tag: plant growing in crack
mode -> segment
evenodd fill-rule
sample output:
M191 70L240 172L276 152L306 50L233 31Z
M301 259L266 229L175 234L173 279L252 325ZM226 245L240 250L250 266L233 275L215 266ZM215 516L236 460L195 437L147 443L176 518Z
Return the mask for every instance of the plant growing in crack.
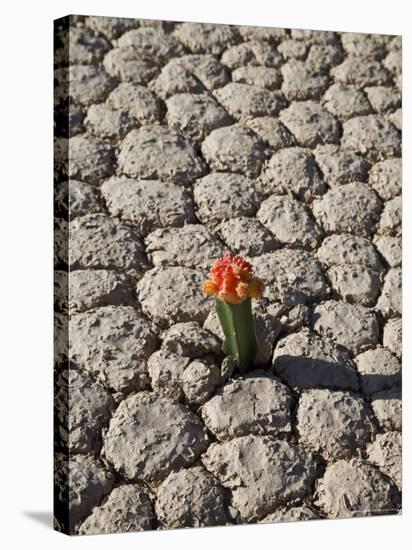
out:
M203 284L203 294L210 297L214 296L216 301L216 309L224 334L224 340L223 349L224 353L235 357L239 371L244 372L253 361L257 352L257 341L254 320L252 310L251 299L261 297L264 290L264 283L260 278L253 276L253 269L252 264L239 255L233 256L227 251L223 257L215 261L210 271L209 278Z

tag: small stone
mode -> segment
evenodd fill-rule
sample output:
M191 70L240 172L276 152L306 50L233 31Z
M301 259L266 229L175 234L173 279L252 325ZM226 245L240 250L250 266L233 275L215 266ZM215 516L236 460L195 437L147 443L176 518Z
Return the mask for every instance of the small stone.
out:
M283 61L281 54L270 44L260 41L250 41L239 44L228 49L223 54L221 60L222 63L233 70L247 65L254 66L279 67Z
M354 85L358 88L363 88L367 86L383 85L389 82L390 78L389 72L378 62L375 60L357 56L348 56L342 63L331 70L331 74L336 80L341 82L344 84Z
M381 216L378 232L384 235L400 236L402 232L402 198L398 196L386 202Z
M400 265L402 261L402 254L401 237L382 236L378 235L374 238L374 243L376 247L380 253L384 258L390 267L396 267Z
M381 472L367 462L359 459L353 459L349 461L340 460L328 466L323 478L316 482L317 500L315 504L331 518L358 517L394 513L397 506L400 502L398 490Z
M212 98L203 94L190 94L180 93L169 98L166 103L168 111L167 116L167 121L172 130L179 132L196 141L202 140L214 129L232 124L233 120L223 108Z
M184 370L180 377L180 383L186 399L190 404L198 406L201 405L208 400L221 382L220 370L216 365L204 360L200 360L199 359L191 362Z
M280 112L280 121L289 129L296 139L298 144L307 147L313 147L319 144L330 143L338 143L340 136L340 129L339 124L336 118L314 101L302 101L293 103L287 108Z
M329 70L332 66L336 65L341 62L343 57L343 53L341 47L337 45L329 44L325 44L321 45L317 44L313 44L310 48L309 52L306 59L307 64L321 70L325 71Z
M223 443L211 445L201 459L205 466L223 485L231 490L233 506L238 510L242 521L251 522L262 519L275 508L295 499L301 498L309 492L315 475L315 465L310 455L302 448L294 444L267 436L257 436L249 435Z
M92 105L88 110L87 115L85 120L85 124L93 133L102 138L123 138L129 130L135 126L135 122L131 120L126 110L114 109L105 103Z
M163 182L156 180L136 180L125 177L114 177L102 183L101 190L110 213L114 216L119 216L126 222L135 226L140 235L146 235L151 231L160 228L181 226L186 223L195 222L195 216L192 201L188 193L179 186L172 183Z
M392 111L401 106L401 95L396 89L387 87L379 86L374 87L370 87L365 89L368 96L369 101L376 112L381 113L388 111Z
M156 503L156 512L162 524L168 528L199 527L222 525L230 523L230 517L226 493L224 489L217 480L200 466L192 468L175 473L171 473L159 487Z
M278 242L266 227L254 218L240 217L225 220L221 223L218 228L221 237L233 253L249 256L258 256L267 252L271 252L278 247Z
M396 430L397 431L401 431L402 427L402 396L400 388L396 388L375 393L372 397L371 404L376 417L382 429L386 431Z
M314 153L316 160L327 183L330 187L334 187L356 181L364 182L367 178L370 165L364 158L351 152L341 148L336 145L329 144L316 147Z
M271 90L275 90L279 89L282 81L281 73L276 69L272 67L266 67L246 65L234 70L232 73L233 82L247 84L256 87Z
M259 196L255 188L254 182L243 175L226 173L211 173L195 182L193 190L195 203L197 207L197 215L202 222L214 226L222 220L244 216L253 216L256 212L259 202Z
M315 307L312 317L312 325L315 330L330 340L349 349L354 354L374 346L378 343L379 333L379 327L377 319L374 312L362 306L335 301L327 301Z
M124 82L131 82L142 85L147 84L156 74L158 70L154 61L146 56L142 57L136 54L135 48L131 47L124 47L120 48L112 48L106 55L103 62L104 67L108 74L117 79Z
M69 151L68 174L70 178L79 179L88 183L95 185L100 182L103 178L110 176L114 172L115 163L113 151L105 142L95 139L86 137L85 135L78 135L69 139Z
M264 168L262 175L262 186L265 192L279 194L292 193L299 199L308 202L317 196L323 194L326 190L321 173L310 150L298 147L293 147L289 148L283 148L279 151L275 152Z
M332 235L325 238L318 250L318 256L319 260L329 266L337 265L340 266L357 266L369 268L378 272L384 270L379 256L371 241L365 238L354 235L344 234L339 235Z
M148 235L145 241L146 249L147 254L154 266L178 266L194 268L203 268L207 269L213 261L219 257L223 256L225 250L222 244L217 239L205 226L198 224L187 224L180 228L173 228L157 229Z
M240 37L235 26L203 23L181 23L174 32L175 37L183 43L188 49L194 53L208 53L216 55L220 54L226 49L232 45L240 41Z
M175 401L183 401L184 397L184 393L181 384L181 375L190 362L191 358L177 355L165 349L161 349L152 354L148 360L147 365L152 387L154 391Z
M283 77L282 92L289 101L300 100L319 99L329 85L329 78L315 67L304 62L304 61L290 60L281 67L281 72Z
M115 109L121 109L126 111L134 118L142 124L148 124L160 121L163 115L163 109L157 97L145 87L140 85L129 82L123 82L118 85L110 94L106 102Z
M282 149L294 145L294 139L292 135L279 120L272 117L257 117L247 121L248 127L252 129L255 134L269 145L274 150Z
M387 348L399 358L402 353L402 321L399 317L398 319L395 318L387 320L387 321L384 327L383 336L383 345Z
M363 399L349 392L335 391L330 391L326 389L315 389L303 392L300 398L297 413L297 427L300 442L314 451L319 452L328 460L334 460L342 458L350 458L352 454L361 450L370 439L374 429L370 415Z
M320 199L316 200L313 205L313 212L317 221L322 225L323 229L327 232L352 233L367 237L372 233L378 220L382 207L381 201L374 191L366 184L358 182L353 182L342 186L331 189Z
M150 355L155 351L157 344L157 338L153 332L148 321L132 307L122 306L107 306L73 316L70 320L70 356L72 361L87 372L92 374L102 384L119 392L125 393L145 388L148 382L147 369L147 361Z
M62 439L68 446L71 453L92 453L99 450L101 444L100 435L101 428L110 418L111 412L115 406L113 399L108 391L101 385L85 375L78 372L72 368L68 368L60 377L56 378L55 402L56 426Z
M150 126L131 131L122 142L118 159L120 169L127 175L131 177L139 177L145 179L157 179L174 182L186 185L204 173L205 167L201 159L191 144L183 138L172 133L166 128L159 126Z
M289 508L282 508L270 514L263 519L260 523L278 523L302 521L312 520L317 519L321 519L318 513L308 506L304 504L300 506Z
M116 84L115 80L108 75L103 69L92 66L75 65L71 65L68 70L69 83L62 85L68 87L67 92L74 102L86 106L96 103L103 102ZM67 77L65 72L65 77Z
M402 488L402 438L400 432L390 432L383 434L378 434L375 441L368 446L367 453L368 459L371 463L377 465L382 472L390 477L397 484L398 488Z
M272 195L262 203L257 215L258 220L269 229L277 240L282 244L294 246L300 246L311 249L316 248L321 236L321 232L318 226L313 220L304 206L298 201L289 197Z
M195 462L199 455L207 448L208 442L207 434L198 417L184 406L169 399L149 392L137 392L121 402L113 415L107 432L104 437L103 453L107 460L112 463L115 469L129 480L138 479L146 481L158 480L165 477L172 471L184 468Z
M186 323L178 323L174 325L162 335L162 348L176 354L193 358L201 357L208 354L212 354L221 355L221 345L219 339L211 332L201 327L198 323L192 322Z
M242 120L259 116L275 116L281 108L285 106L285 102L283 96L278 92L264 89L246 84L236 82L232 82L221 88L215 92L216 98L231 115L238 120Z
M78 313L93 308L111 305L135 305L136 300L133 297L129 283L125 275L117 272L100 269L95 269L91 270L83 270L71 271L69 279L69 309L71 314Z
M334 115L344 120L357 116L370 114L372 110L371 106L365 94L354 86L343 85L339 83L335 83L326 92L323 98L324 107Z
M249 374L245 379L237 379L230 382L217 392L217 394L204 404L201 410L202 417L207 427L219 441L223 441L246 435L276 435L291 431L291 420L290 411L292 399L288 388L280 382L259 372Z
M387 200L394 198L401 194L402 186L402 163L400 158L395 158L377 162L371 169L369 175L369 183L382 198L382 199Z
M120 533L136 531L150 530L154 528L156 519L153 510L150 498L143 488L138 485L122 485L113 489L108 498L103 504L94 508L91 514L79 527L79 534L84 535Z
M352 303L358 303L366 306L370 306L374 305L381 289L381 275L377 272L363 267L353 266L333 266L328 271L328 276L334 289L343 300Z
M289 385L300 389L311 388L349 389L355 391L359 390L358 376L348 352L305 328L299 332L283 337L277 344L273 356L273 367L275 374Z
M390 157L399 156L401 152L401 142L399 134L395 127L381 117L374 115L367 115L369 116L356 117L346 121L343 125L342 147L367 156L371 161L378 161Z
M124 48L130 47L134 49L136 58L147 57L157 63L165 63L168 59L182 55L185 51L181 43L171 34L165 33L163 29L151 27L141 27L139 28L130 30L125 33L118 39L117 43L119 47Z
M71 221L78 216L88 213L93 213L97 212L101 209L95 188L89 184L76 180L72 179L61 183L59 187L56 186L55 207L61 215L66 217L69 216Z
M162 328L167 328L178 322L196 321L203 322L207 316L211 307L210 301L201 294L201 286L205 277L203 273L186 267L162 267L149 270L139 282L137 286L138 295L143 310L153 321L157 325Z
M304 59L307 53L308 47L304 42L296 40L290 39L282 41L279 45L277 49L282 55L286 59Z
M141 239L132 228L104 214L92 214L76 218L71 224L70 233L70 265L72 269L89 269L87 268L122 270L134 276L139 276L148 266Z
M381 295L376 306L382 313L385 318L401 316L402 314L402 273L400 268L393 268L388 271L385 279Z
M401 366L399 360L388 350L380 348L372 350L368 350L357 356L355 360L360 377L361 389L367 396L383 390L389 389L396 385L400 385L401 379Z

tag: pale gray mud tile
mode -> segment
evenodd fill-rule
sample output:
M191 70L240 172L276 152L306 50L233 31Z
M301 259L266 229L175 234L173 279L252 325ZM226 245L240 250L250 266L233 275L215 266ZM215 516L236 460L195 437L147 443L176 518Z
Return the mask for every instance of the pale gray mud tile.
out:
M303 304L324 298L328 295L329 289L328 285L325 279L319 262L308 252L302 250L285 248L258 257L255 264L256 275L264 280L266 286L264 295L268 297L271 301L275 300L287 305L294 305Z
M127 278L124 274L112 271L101 269L94 269L92 270L76 270L71 272L69 278L69 309L72 314L81 312L92 308L110 305L135 305L136 301L132 294L131 288Z
M221 383L221 372L219 367L207 358L202 359L197 359L191 362L180 375L180 383L186 400L190 405L195 406L201 405L209 399Z
M356 181L365 182L368 176L368 171L370 167L369 163L361 156L341 148L337 145L328 144L317 146L314 152L316 161L320 168L326 182L330 187L334 187Z
M207 269L213 262L217 258L223 256L225 249L218 239L213 235L207 227L199 224L187 224L182 227L158 229L148 235L145 240L146 252L150 260L154 266L178 266L194 268L202 268Z
M402 487L402 435L398 432L390 432L383 434L378 434L375 441L367 447L367 457L370 462L378 467L383 473L387 475L395 482L400 490Z
M390 87L377 86L375 87L369 87L365 89L368 96L369 101L376 112L381 114L389 111L393 111L401 105L401 96L400 92L395 89Z
M389 52L382 62L382 63L389 71L395 75L398 75L402 73L402 47L401 44L399 48L393 49Z
M252 216L255 214L259 204L259 195L257 192L253 181L242 175L238 174L218 172L219 173L212 173L196 181L193 188L194 198L197 210L197 215L202 222L214 226L222 220L244 216Z
M122 270L134 276L139 276L148 266L147 260L141 238L131 227L122 223L118 220L104 214L91 214L76 218L71 224L70 231L70 256L69 261L72 269L84 269L88 268Z
M313 66L308 64L303 61L294 60L290 60L282 66L281 70L283 81L281 89L285 96L289 101L319 99L329 85L329 77L320 70Z
M147 360L157 347L158 339L152 330L149 322L132 307L124 306L106 306L72 316L70 323L70 356L72 361L82 369L90 373L103 384L117 391L125 393L134 390L138 390L146 387L148 383L147 366Z
M244 40L257 40L265 42L265 41L276 44L288 36L286 29L273 27L255 26L250 26L242 25L238 27L238 31L239 31Z
M274 435L290 432L291 428L291 412L292 399L289 389L284 384L260 371L248 374L245 378L239 378L228 383L222 388L208 401L201 407L201 415L207 427L219 441L223 441L246 435Z
M250 435L219 444L212 444L203 456L202 460L206 468L226 487L232 491L232 504L239 512L242 522L254 522L264 517L274 509L288 502L306 495L310 490L315 474L315 464L310 454L300 447L282 440L277 440L269 436L256 436Z
M283 58L287 60L292 59L303 59L306 57L308 50L308 45L301 41L288 38L282 41L278 46L278 51L282 54Z
M311 100L292 103L288 108L280 112L280 120L290 131L294 136L298 144L305 147L314 147L319 144L332 143L338 143L340 138L340 127L336 118L316 102Z
M216 91L215 95L220 104L235 118L239 120L244 120L259 116L275 116L285 105L285 101L281 92L267 90L254 86L237 82L232 82L221 88Z
M201 23L188 23L181 23L174 31L174 36L184 44L188 49L194 53L209 53L214 55L218 55L233 44L235 44L241 40L237 27L228 25Z
M260 523L282 523L287 522L306 521L310 520L321 519L321 516L314 510L310 506L303 504L304 505L293 507L283 507L270 514L263 519Z
M143 124L153 123L159 121L163 115L162 105L157 97L143 86L129 82L123 82L118 85L110 94L107 100L108 104L117 109L121 109L126 111L136 120Z
M308 211L303 204L292 198L282 195L280 196L272 195L262 203L260 208L256 215L259 221L270 230L273 235L281 244L295 246L301 246L305 248L312 249L316 247L322 235L321 230L311 217Z
M243 66L249 65L254 66L279 67L282 64L283 60L282 56L272 44L267 43L260 41L248 41L232 47L226 50L221 57L221 62L225 65L233 70Z
M129 117L129 115L126 109L116 109L105 103L90 105L87 112L87 116L85 120L85 126L93 133L102 138L114 139L117 138L122 139L131 129L137 125L135 120Z
M122 48L126 48L130 47L134 49L136 58L146 57L152 60L157 64L162 64L171 58L180 56L184 54L185 50L181 43L171 34L166 33L162 28L156 28L151 26L147 26L127 31L117 40L117 45Z
M249 256L257 256L274 250L280 246L278 242L268 229L255 218L242 217L238 217L225 220L218 226L218 230L222 239L226 244L234 253Z
M183 471L170 474L159 487L156 503L156 513L162 525L168 528L201 527L230 524L231 520L226 492L221 484L200 465Z
M311 66L323 71L328 71L331 67L336 65L342 61L343 57L343 52L341 47L337 44L313 44L310 48L306 59L306 63Z
M151 530L155 528L156 518L150 498L146 491L142 486L133 484L119 486L114 488L104 503L94 508L91 514L79 527L79 534L84 535L119 533L135 531Z
M62 266L67 266L68 262L69 246L69 227L68 223L65 219L61 218L54 218L53 224L54 230L54 240L53 259L55 268L60 268L61 270Z
M379 424L384 431L401 431L402 427L402 393L400 388L395 387L395 388L375 393L371 397L371 405Z
M295 142L294 138L287 128L278 120L276 118L265 116L267 117L256 117L246 122L247 126L253 130L255 134L268 144L274 151L293 146Z
M166 349L161 349L152 354L148 360L148 370L153 390L157 393L170 398L176 401L183 401L185 396L182 387L181 380L181 376L185 368L190 364L191 358L178 355Z
M345 301L351 303L358 303L366 306L370 306L374 305L381 289L382 278L379 272L359 266L333 266L328 269L327 274L334 290Z
M88 106L92 104L104 101L110 92L116 86L116 81L107 74L103 69L92 66L75 65L71 65L68 70L69 82L68 94L77 103L84 106Z
M374 239L374 244L382 256L386 261L390 267L395 267L399 266L402 262L402 244L401 237L383 236L377 235Z
M158 69L153 59L140 56L133 47L127 47L117 48L117 47L110 50L104 58L103 65L108 74L115 78L125 82L132 82L143 85L147 84L157 73Z
M306 328L299 332L287 336L278 341L273 354L273 369L276 374L289 385L300 389L311 388L321 388L359 390L359 386L357 373L347 351L343 349Z
M238 83L242 83L269 90L275 90L279 89L282 82L282 76L278 69L271 67L254 66L249 65L240 67L232 72L232 81Z
M402 162L400 158L394 158L381 161L373 165L369 173L369 183L384 200L392 199L401 194L402 186Z
M309 149L298 147L283 148L274 153L265 166L261 176L261 185L265 193L273 193L277 194L292 193L299 199L309 202L318 195L322 195L326 190L322 175L312 153Z
M347 348L353 353L357 353L375 346L378 342L379 336L379 327L376 315L373 311L359 305L355 305L337 301L327 301L315 307L312 316L311 322L312 326L320 335L325 337L334 342Z
M387 118L391 124L395 126L398 130L402 131L402 109L400 108L391 113L387 114Z
M400 385L401 381L401 365L398 359L388 350L381 348L377 348L372 350L368 350L358 355L355 359L356 364L360 377L361 390L364 394L368 395Z
M205 171L204 163L190 142L171 132L167 128L159 126L151 126L131 131L122 142L118 159L119 167L129 177L140 177L144 179L157 179L179 183L185 185L189 184L196 178L201 176Z
M325 389L305 390L300 397L297 412L297 427L300 442L311 450L321 453L325 459L330 460L349 458L355 453L359 454L361 449L369 442L374 431L372 420L365 402L362 398L349 392L337 391L332 391Z
M195 462L199 455L208 447L208 437L205 429L199 418L183 405L176 403L165 397L148 392L139 392L122 401L113 415L104 438L103 455L114 467L117 472L129 480L137 479L148 481L163 479L172 471L184 468Z
M401 268L391 268L386 275L381 295L378 301L377 306L385 318L402 316L402 273Z
M337 33L332 31L311 30L303 29L292 29L291 34L292 38L297 40L301 40L308 44L317 44L321 45L334 44L338 43L339 38Z
M205 278L203 272L184 267L154 268L147 272L137 285L138 296L144 312L151 318L155 324L162 328L167 328L177 322L197 321L202 322L206 319L212 305L210 301L202 295L201 286Z
M387 348L399 358L402 353L402 319L398 318L393 318L395 319L390 319L385 323L383 333L383 345Z
M193 73L182 66L175 60L173 60L163 67L159 75L150 85L153 90L158 96L164 100L174 95L183 93L198 94L205 92L206 88L198 78Z
M115 407L115 403L111 395L102 385L85 375L71 368L58 377L55 395L56 427L62 439L68 446L71 453L92 453L100 449L101 441L100 429L108 422L112 411Z
M329 266L337 265L338 266L357 266L366 267L379 272L384 269L376 249L370 240L356 235L344 234L327 236L318 250L318 257L321 262Z
M341 39L344 50L348 55L359 56L363 58L371 58L381 60L385 54L385 47L381 36L372 34L345 32L341 34Z
M366 237L370 236L373 232L378 221L382 206L381 201L375 192L366 184L359 182L353 182L342 186L331 189L320 199L314 201L313 206L313 212L316 219L326 232L331 233L335 232L342 233L354 233Z
M68 152L69 150L68 174L70 178L81 180L94 185L99 183L102 179L109 176L114 172L115 166L115 159L113 150L107 143L101 140L82 135L78 135L69 139Z
M189 55L174 59L169 64L175 64L181 67L198 80L208 90L213 90L222 87L230 81L230 74L226 67L221 63L212 55Z
M193 140L198 141L202 140L214 129L232 124L233 120L225 110L211 97L205 94L196 94L180 93L171 97L166 101L167 109L167 123L171 129L181 133Z
M356 117L344 122L343 127L342 146L347 149L364 155L373 162L392 157L398 157L401 153L401 142L400 135L397 129L380 116L374 115L368 115L366 116Z
M400 502L399 493L395 485L376 468L364 460L353 459L349 461L341 460L328 466L323 477L316 484L316 493L317 499L314 503L330 518L342 518L359 517L395 513Z
M117 38L128 30L139 26L139 21L135 19L129 18L108 17L102 16L88 16L85 22L86 26L98 33L103 35L107 38L112 41Z
M382 213L378 229L378 233L380 234L392 236L401 236L402 232L402 198L398 196L386 202Z
M77 27L70 23L67 36L68 48L57 48L55 52L54 64L87 65L97 65L102 59L106 52L110 49L111 45L107 39L103 36L95 33L91 30L84 27Z
M221 355L221 342L212 332L202 327L196 322L188 322L186 323L178 323L173 326L162 334L162 348L176 354L193 358L197 358L209 354Z
M152 180L137 180L125 177L114 177L103 183L101 190L110 213L114 216L118 216L124 221L135 226L140 235L146 235L157 228L181 226L196 220L192 201L188 192L176 184Z
M55 208L58 213L66 217L69 216L71 221L78 216L88 213L93 213L98 212L101 208L95 188L90 184L77 180L71 179L55 186Z
M338 81L348 85L354 85L358 88L362 88L366 86L371 86L387 84L390 80L390 74L378 61L358 56L348 56L341 64L331 69L331 75Z
M331 112L334 115L344 120L357 116L370 114L372 109L367 97L363 91L354 86L339 84L341 83L335 83L327 90L323 97L323 103L327 110Z

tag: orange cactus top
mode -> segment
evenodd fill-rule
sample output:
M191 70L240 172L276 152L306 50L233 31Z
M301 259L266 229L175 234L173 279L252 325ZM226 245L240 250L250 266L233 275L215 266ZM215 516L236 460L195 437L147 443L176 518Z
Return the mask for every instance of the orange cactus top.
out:
M233 304L240 304L248 298L260 298L264 290L264 284L262 280L252 275L253 269L251 263L247 261L239 255L232 256L228 250L222 258L215 261L210 271L209 278L203 284L203 294L206 296L216 296L222 301Z

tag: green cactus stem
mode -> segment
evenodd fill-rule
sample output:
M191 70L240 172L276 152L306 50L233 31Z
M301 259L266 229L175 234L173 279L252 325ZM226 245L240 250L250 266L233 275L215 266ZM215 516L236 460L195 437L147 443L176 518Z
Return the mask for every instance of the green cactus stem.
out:
M253 362L257 352L257 341L254 321L252 312L251 299L249 298L239 304L233 304L221 301L216 297L216 309L225 337L223 348L224 353L235 357L240 372L245 372Z

